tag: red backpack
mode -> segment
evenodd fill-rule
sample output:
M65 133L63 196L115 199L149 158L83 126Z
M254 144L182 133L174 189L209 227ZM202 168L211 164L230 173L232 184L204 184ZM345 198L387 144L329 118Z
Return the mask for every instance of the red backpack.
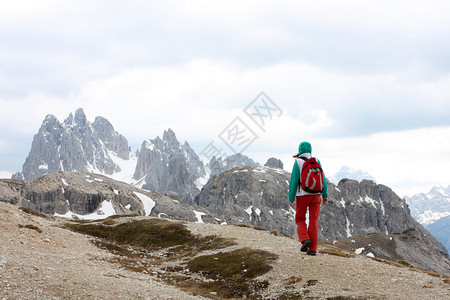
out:
M316 158L312 157L308 159L304 157L298 157L305 161L302 167L300 175L300 182L299 186L305 191L309 193L321 193L324 187L323 176L323 171L319 163Z

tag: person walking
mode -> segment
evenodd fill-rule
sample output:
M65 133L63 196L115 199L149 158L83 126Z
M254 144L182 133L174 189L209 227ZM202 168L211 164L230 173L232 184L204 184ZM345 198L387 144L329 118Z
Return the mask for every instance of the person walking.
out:
M316 175L322 177L317 180L318 185L309 188L305 186L310 179L302 175L311 161L312 155L312 148L310 143L306 142L301 142L299 146L299 153L293 156L296 160L294 164L289 187L289 199L290 205L296 205L295 221L297 225L297 232L299 240L302 244L301 251L305 252L309 255L316 255L318 243L318 218L320 210L321 202L325 205L328 200L327 182L322 168L320 163L317 159L316 170L323 176ZM309 225L306 224L306 213L309 208Z

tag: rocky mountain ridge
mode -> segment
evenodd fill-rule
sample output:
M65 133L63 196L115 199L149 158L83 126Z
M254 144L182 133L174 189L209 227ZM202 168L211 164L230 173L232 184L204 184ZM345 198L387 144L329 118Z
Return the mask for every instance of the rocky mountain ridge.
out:
M188 143L180 144L173 131L169 129L165 131L162 139L158 137L152 140L148 139L144 141L139 152L136 168L133 177L137 184L144 189L152 191L172 191L178 194L183 199L188 201L196 196L207 179L208 173L205 167Z
M288 207L287 198L288 173L274 167L250 167L236 168L213 177L205 186L196 199L196 204L192 205L182 200L141 189L99 174L64 171L49 174L30 181L0 179L0 201L18 205L51 215L90 220L101 219L114 215L129 215L135 213L142 216L150 216L196 222L232 224L248 224L296 238L293 208ZM330 183L329 203L323 207L320 216L320 239L331 242L359 236L370 236L381 233L392 241L388 248L382 250L386 244L379 244L369 239L365 247L378 257L397 260L402 259L419 268L431 270L441 273L450 273L450 262L445 248L407 213L404 201L394 194L389 188L367 181L360 183L351 180L341 181L337 187ZM405 237L400 234L414 232Z
M413 251L402 249L408 252L412 261L424 268L429 267L444 272L450 272L450 261L445 247L440 243L422 226L410 216L408 205L389 188L371 181L365 180L361 182L346 179L340 181L339 185L329 184L328 190L329 196L329 201L327 205L322 206L319 216L319 239L331 241L343 240L355 236L364 236L374 234L381 234L386 235L401 234L410 230L415 230L418 234L414 239L420 240L421 250ZM266 167L244 167L234 169L215 176L206 184L196 199L194 203L205 208L213 214L224 219L229 223L244 223L262 227L268 230L276 230L285 235L296 237L296 226L294 220L295 212L288 202L288 190L290 174L282 170Z
M81 219L103 219L109 216L137 213L144 216L152 216L197 222L208 222L221 223L220 219L214 217L207 211L201 207L195 207L182 200L141 189L99 174L65 171L48 174L30 181L0 179L0 201L17 205L35 210L46 214Z
M224 158L214 158L205 166L188 143L180 144L172 130L165 131L162 139L158 137L144 141L140 150L135 153L131 152L124 137L117 133L106 119L99 117L91 124L87 120L83 110L78 109L74 118L70 115L62 124L53 116L47 116L33 142L32 150L24 165L24 171L15 178L22 178L51 174L29 182L1 182L8 195L7 201L52 214L89 218L97 218L110 214L118 214L136 211L144 216L149 212L182 219L203 221L205 216L212 222L218 222L221 218L233 223L252 224L290 236L295 236L294 212L286 201L290 174L276 167L282 166L281 161L274 159L269 160L266 167L260 166L244 155L238 154ZM425 245L419 256L413 256L412 261L421 261L420 266L448 269L448 253L430 234L412 219L407 204L386 187L364 179L360 182L344 179L336 186L330 184L330 203L322 209L320 216L321 230L319 237L324 240L340 240L355 236L363 236L369 234L400 234L411 229L417 230L419 240ZM119 187L117 183L110 183L108 178L85 172L97 172L114 176L124 171L124 162L135 171L129 178L133 185L158 192L154 194L135 190L124 192L129 187ZM183 202L183 206L174 208L175 203L183 199L206 209L196 209ZM70 174L50 173L56 170L74 170L81 174ZM57 184L39 184L39 180L57 182ZM79 185L75 190L66 177ZM423 258L423 252L429 252L430 259ZM443 267L435 264L436 260L443 261ZM182 209L189 211L188 215L183 215ZM215 219L208 211L219 218Z
M47 115L42 124L37 134L34 136L30 152L24 163L22 172L13 175L11 179L22 179L27 180L34 179L46 174L59 171L70 171L75 170L81 172L93 172L111 175L121 171L120 166L114 162L114 156L124 160L129 160L129 150L128 143L125 137L115 131L111 123L103 117L96 117L94 123L90 123L87 119L82 109L78 109L73 117L72 113L61 124L54 115Z
M33 140L30 152L24 163L22 172L16 172L11 179L26 180L31 180L50 173L61 171L68 171L89 172L106 175L112 178L132 184L138 187L163 194L168 192L178 194L179 198L191 203L211 174L217 174L237 166L257 164L243 154L237 154L224 158L214 158L205 165L186 141L182 144L178 141L174 132L170 129L164 131L162 139L158 137L144 141L139 151L133 152L128 145L127 139L116 131L108 120L102 117L96 117L92 124L88 121L82 107L75 112L75 116L71 114L61 123L54 115L47 115Z

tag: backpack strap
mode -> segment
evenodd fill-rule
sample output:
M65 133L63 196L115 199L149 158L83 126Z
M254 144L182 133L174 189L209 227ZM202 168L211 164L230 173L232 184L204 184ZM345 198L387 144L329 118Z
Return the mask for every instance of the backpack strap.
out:
M300 169L300 173L298 183L298 189L302 190L300 189L302 189L301 186L301 177L302 169ZM309 158L299 156L298 158L299 158L305 161L305 163L308 159Z

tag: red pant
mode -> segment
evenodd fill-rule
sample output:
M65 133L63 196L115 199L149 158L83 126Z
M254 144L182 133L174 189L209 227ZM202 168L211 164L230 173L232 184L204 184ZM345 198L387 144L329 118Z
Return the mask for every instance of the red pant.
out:
M320 209L321 201L321 195L307 195L303 196L296 196L296 212L295 221L297 225L297 231L300 243L307 239L310 239L311 244L308 251L317 251L318 237L318 218ZM307 229L306 220L306 213L309 206L309 224Z

